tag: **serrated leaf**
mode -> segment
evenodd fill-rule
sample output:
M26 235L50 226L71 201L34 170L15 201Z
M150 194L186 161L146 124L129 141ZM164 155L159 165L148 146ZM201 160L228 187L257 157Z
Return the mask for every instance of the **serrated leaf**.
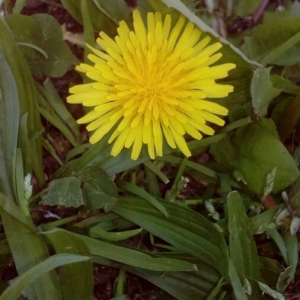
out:
M92 210L104 208L105 212L109 212L118 200L118 195L117 188L105 171L95 165L94 167L89 167L83 170L78 177L83 183L82 187L85 198L86 205L88 209Z
M263 68L259 68L254 71L253 77L251 83L251 89L252 105L255 110L255 112L259 117L263 117L267 115L268 106L274 98L280 94L283 88L284 80L282 77L276 76L271 76L270 74L271 68L261 69ZM280 81L281 83L281 87L278 87ZM276 79L276 86L273 84Z
M96 167L87 167L76 177L68 177L52 180L49 186L49 190L47 194L43 196L42 203L45 205L63 205L67 207L78 207L84 204L88 210L104 209L107 213L113 207L118 200L117 188L106 173L100 167L94 166Z
M7 22L22 50L33 74L38 78L42 78L43 76L54 77L59 77L65 74L73 66L78 62L64 41L61 29L59 24L50 14L36 14L31 16L19 15L11 15L7 17Z
M248 218L245 212L245 208L242 199L237 191L229 193L227 199L228 219L229 241L229 246L230 256L237 271L239 275L250 278L255 280L260 281L260 274L259 261L256 246L250 230ZM252 292L249 298L254 300L258 299L259 295L259 291L255 285L252 285Z
M84 201L81 189L81 184L80 180L74 177L67 177L56 180L52 180L48 187L49 189L48 193L42 198L42 205L48 205L52 206L57 205L62 205L68 207L78 207L84 204Z
M277 137L277 133L271 120L265 119L259 122L256 122L239 131L236 136L235 144L237 145L239 156L236 162L236 167L243 175L249 188L258 195L263 195L267 176L275 166L277 170L274 182L273 191L275 193L285 188L293 183L299 175L299 172L293 159L287 150Z

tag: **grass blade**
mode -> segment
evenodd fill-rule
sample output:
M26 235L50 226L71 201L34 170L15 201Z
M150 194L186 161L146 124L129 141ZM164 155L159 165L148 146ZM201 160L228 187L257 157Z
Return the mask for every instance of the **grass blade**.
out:
M87 246L89 250L93 256L98 256L110 259L128 265L156 271L193 271L197 270L196 265L182 260L176 259L163 258L138 250L121 245L113 243L106 242L82 235L73 233L68 233L65 231L67 234L71 234L83 241ZM44 234L51 234L51 231L47 232L44 232ZM55 229L58 230L63 230L61 229Z
M168 242L176 248L197 258L215 268L225 277L228 276L228 256L226 243L219 231L209 221L199 214L182 205L175 203L161 202L169 213L169 217L162 216L160 212L144 200L140 198L128 197L121 197L113 209L114 212L131 221L153 234Z
M17 143L18 137L19 115L19 102L17 86L13 76L13 73L5 57L0 52L0 92L1 90L0 99L0 109L1 113L0 124L0 162L1 166L0 173L0 190L9 197L15 200L15 191L13 185L13 181L14 175Z
M59 273L61 285L63 299L82 300L88 300L92 299L93 283L93 273L92 264L91 260L85 260L83 261L74 263L62 266ZM47 238L51 241L56 253L63 253L71 255L80 255L83 257L90 257L90 252L86 245L82 241L76 237L63 231L59 231L53 230L52 232L47 234Z
M58 267L68 264L85 261L90 259L90 257L77 255L67 254L57 254L48 258L42 262L36 265L26 272L18 277L3 293L0 298L2 300L17 300L24 289L30 284L42 276L46 273ZM47 298L41 298L40 296L36 299L55 299L52 294L48 294Z
M121 181L117 182L118 187L125 190L126 191L138 196L145 200L158 210L165 216L168 217L169 214L168 213L165 207L155 198L147 192L141 188L129 182L124 181Z
M42 237L31 222L31 220L26 218L14 203L4 195L0 193L0 211L3 225L11 252L19 275L23 274L49 257L48 249ZM38 299L49 299L47 298L50 294L52 300L61 299L61 293L59 283L55 271L50 272L38 277L26 291L29 300ZM15 299L13 298L2 298L5 299Z
M42 150L41 137L39 136L34 138L34 135L42 130L39 112L37 110L38 94L28 66L23 56L21 51L15 41L10 30L7 25L3 17L0 21L0 51L10 66L15 80L18 92L19 98L20 114L23 115L28 113L28 131L31 135L30 141L32 160L32 167L36 177L40 186L44 186L44 176L42 164ZM18 115L18 119L15 118L11 121L16 122L20 119Z
M245 212L244 205L242 199L237 191L229 193L227 202L228 212L229 245L230 255L233 263L239 275L241 275L255 280L260 281L260 272L259 259L255 243L251 233L248 218ZM255 300L259 298L260 292L257 285L253 283L252 288L252 292L249 298Z

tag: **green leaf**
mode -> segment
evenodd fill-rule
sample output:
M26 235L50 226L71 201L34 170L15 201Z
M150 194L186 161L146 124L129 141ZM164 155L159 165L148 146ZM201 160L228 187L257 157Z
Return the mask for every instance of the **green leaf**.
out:
M7 196L15 200L15 188L13 183L14 181L16 154L17 143L18 139L19 113L20 115L18 92L14 76L10 67L4 56L0 53L0 104L1 117L0 120L0 162L1 166L0 171L0 191L7 195Z
M120 244L111 243L102 241L86 236L78 234L73 233L71 234L83 241L86 245L93 256L98 256L116 261L127 265L147 269L145 270L162 271L193 271L197 270L196 265L182 260L176 259L171 259L157 256L153 254L139 250L127 247ZM45 232L46 236L49 233ZM62 229L56 229L60 231Z
M49 189L48 193L43 197L42 202L43 205L48 205L52 206L57 205L62 205L68 207L78 207L84 204L84 201L81 189L81 184L80 180L74 177L67 177L56 180L52 180L48 187Z
M206 300L210 293L218 283L221 277L219 273L215 269L201 261L197 260L196 263L199 271L193 272L166 272L160 275L156 276L148 274L144 271L137 269L129 268L128 270L133 273L145 279L159 287L167 292L174 297L179 300Z
M118 200L117 188L106 173L100 167L95 166L86 168L76 177L68 177L52 180L49 186L49 190L47 194L43 196L42 203L45 205L63 205L67 207L78 207L84 204L88 210L104 209L106 213L112 208Z
M297 236L292 234L288 231L283 234L283 237L286 245L288 266L290 267L287 278L286 277L285 284L285 288L287 288L288 287L290 283L294 281L294 279L298 264L298 258L299 260L298 253L298 243Z
M295 129L296 126L300 118L300 104L299 106L300 100L300 93L298 93L296 97L288 104L286 108L283 112L278 122L277 126L279 135L282 142L285 142L291 135Z
M259 0L247 1L238 1L234 0L236 1L232 1L233 5L234 15L237 16L246 16L254 14L261 4L261 1Z
M30 284L39 278L45 276L46 273L60 266L73 263L89 260L91 258L85 256L66 254L57 254L48 258L42 262L36 265L23 274L18 277L2 294L0 298L2 300L17 300L21 294L24 289ZM48 294L44 296L38 293L38 299L49 299L50 296L52 300L57 298L52 294ZM45 282L45 285L49 285L49 283ZM80 298L83 299L88 299L86 298Z
M62 292L62 299L84 300L84 299L88 300L92 299L93 283L93 277L92 260L86 260L84 261L70 264L62 266L59 271L59 274ZM81 255L86 257L90 257L90 252L86 245L79 239L68 232L54 230L47 233L47 237L51 242L53 246L56 253L62 253L76 255Z
M255 280L260 281L260 273L259 260L255 243L250 230L248 218L245 212L245 208L242 199L237 191L233 191L227 196L228 219L229 241L229 246L230 256L233 263L236 269L238 274ZM249 298L255 300L259 298L259 291L256 285L252 285L252 292Z
M273 75L272 77L270 74L271 68L261 69L263 68L257 68L254 72L251 84L252 105L255 110L255 112L259 117L263 117L267 115L268 110L268 106L274 98L280 94L283 88L284 79L281 77ZM277 80L277 86L273 85L275 80ZM279 89L278 86L280 81L281 85Z
M20 276L27 272L32 268L34 268L49 257L48 249L42 237L38 232L30 220L25 217L16 205L9 199L2 194L0 194L0 211L4 228L9 246L18 272ZM50 294L53 300L61 299L61 293L59 283L55 271L52 271L48 273L43 272L37 276L30 276L32 284L28 287L28 281L25 285L22 283L21 291L26 287L26 291L27 295L30 300L39 299L46 299ZM15 291L14 297L18 296L17 287L15 288L9 288L9 295ZM3 293L0 299L17 299L15 298L6 298Z
M299 172L293 159L287 150L277 137L277 133L271 120L262 119L264 120L254 123L238 131L235 137L235 143L237 146L239 153L239 157L237 158L235 163L237 168L242 174L249 188L258 195L263 195L266 183L267 175L275 168L277 169L273 189L274 194L292 184L299 175Z
M96 166L101 168L110 174L118 173L136 166L150 159L145 150L143 150L139 159L135 161L130 158L130 154L131 150L125 148L118 156L114 157L110 154L112 145L108 144L108 140L109 136L106 135L101 141L93 145L78 159L70 161L58 170L54 175L55 178L70 176L74 173L78 173L82 172L86 168L92 166Z
M87 5L89 16L95 31L99 32L104 30L108 35L112 36L116 34L116 28L119 20L128 20L130 16L131 12L129 8L123 0L114 0L114 5L112 5L110 0L95 0L91 1L87 1ZM83 25L83 14L81 10L81 1L61 0L63 5L73 17L75 19Z
M229 262L229 275L232 287L233 287L234 295L235 295L235 299L242 300L248 300L248 298L246 295L240 280L236 270L232 261L230 259Z
M299 44L300 40L300 17L286 17L288 18L277 19L270 23L256 26L251 36L245 38L245 43L242 49L246 55L253 59L258 61L265 65L268 64L274 64L282 66L288 66L300 62L299 53L300 48Z
M51 123L55 126L58 125L57 128L61 131L74 147L79 146L79 142L81 138L78 125L73 117L66 107L55 88L51 82L49 78L44 81L43 86L37 85L39 90L47 101L44 101L47 103L41 103L41 105L50 112L53 119L54 117L57 123ZM52 121L48 119L50 122Z
M31 172L32 166L32 161L33 157L31 156L30 139L29 141L28 125L27 127L28 121L28 115L27 113L20 117L19 135L19 139L18 144L22 151L22 157L23 161L24 173L27 174Z
M103 208L105 212L109 212L118 200L118 195L117 188L105 171L95 165L94 167L89 167L79 174L78 178L83 182L82 188L87 208L91 210L99 209Z
M124 189L124 190L133 194L140 197L145 200L158 210L165 216L168 217L169 215L166 209L158 200L143 189L132 183L124 181L120 181L117 183L119 188Z
M268 295L272 297L273 299L280 300L285 300L286 298L280 293L279 292L272 289L267 285L261 282L258 282L259 287L263 293Z
M265 257L260 257L260 265L262 277L263 282L264 282L270 286L276 286L280 273L282 273L283 269L282 265L276 260Z
M16 83L19 98L20 114L23 115L28 113L28 121L27 123L30 142L32 161L32 167L34 172L40 186L44 186L44 174L42 164L42 150L41 137L36 135L41 132L41 126L40 117L36 106L38 95L30 72L28 66L7 25L3 17L0 21L0 51L10 66L12 72ZM17 122L15 118L13 122Z
M264 233L267 227L270 227L270 224L274 222L275 220L275 215L276 217L278 211L283 207L280 206L276 206L268 210L253 217L249 218L249 222L250 230L252 234L260 234Z
M140 233L144 229L137 229L119 232L109 232L105 230L102 228L102 224L101 224L93 226L89 230L89 235L92 237L99 238L103 240L115 242L125 240L134 236Z
M11 15L7 17L7 22L21 48L34 76L41 78L44 76L51 77L59 77L63 75L76 64L79 62L72 53L67 45L63 40L62 32L59 24L50 14L37 14L32 16L18 15Z
M206 219L199 214L193 211L188 208L177 203L161 202L169 213L169 217L164 216L152 206L144 200L140 198L128 197L121 197L112 211L118 214L143 228L154 235L159 237L174 246L179 250L194 256L205 262L211 266L216 268L224 277L228 276L228 256L227 247L223 238L216 228Z

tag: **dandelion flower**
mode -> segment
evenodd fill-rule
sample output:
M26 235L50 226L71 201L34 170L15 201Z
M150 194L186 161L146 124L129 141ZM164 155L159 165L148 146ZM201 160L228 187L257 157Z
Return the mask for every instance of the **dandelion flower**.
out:
M113 39L101 32L96 42L102 50L88 46L93 53L87 57L94 65L81 63L76 69L84 74L93 81L91 83L76 85L70 89L69 103L80 103L86 107L92 107L91 111L76 122L80 124L88 123L87 130L94 131L90 138L90 143L94 144L102 139L105 135L110 134L108 143L113 143L111 154L116 157L124 148L132 148L131 157L134 160L138 159L143 145L147 146L149 155L152 159L163 154L163 145L165 141L172 149L178 148L186 157L192 155L185 140L186 133L198 141L202 138L202 134L213 135L214 131L206 122L212 123L222 126L225 122L216 115L224 116L228 114L228 110L224 107L207 99L224 97L234 90L232 86L217 84L215 80L227 77L229 71L236 67L232 63L210 66L221 58L222 54L217 52L223 46L218 42L210 44L211 39L207 37L201 38L201 31L192 23L187 21L182 15L172 27L171 15L166 14L163 19L161 12L148 13L146 26L139 12L136 9L133 13L133 30L131 30L124 21L119 22L118 35Z

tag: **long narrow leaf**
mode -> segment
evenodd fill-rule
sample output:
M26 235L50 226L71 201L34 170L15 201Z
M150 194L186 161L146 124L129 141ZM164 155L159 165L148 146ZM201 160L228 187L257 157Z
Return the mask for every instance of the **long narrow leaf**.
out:
M44 186L44 175L42 165L42 154L41 137L33 137L36 133L41 131L41 123L39 114L36 107L38 94L35 86L28 66L22 54L22 53L13 37L11 32L6 23L4 18L0 18L0 51L10 66L16 83L19 98L20 114L23 115L28 113L28 131L31 135L30 146L31 144L31 154L34 159L32 161L32 167L40 186ZM19 118L12 119L16 123Z
M15 193L13 185L14 172L15 168L15 162L18 134L19 110L19 102L17 86L11 69L6 59L0 52L0 93L0 109L1 113L0 124L0 162L1 166L0 173L0 190L13 200L15 197Z
M219 271L224 277L228 278L228 254L226 244L222 236L219 232L209 221L199 214L180 204L170 202L161 202L169 213L169 217L162 216L160 212L158 211L144 200L139 198L129 197L122 197L114 207L112 211L135 223L149 232L157 236L166 241L178 249L195 257L205 262Z
M164 216L168 217L169 214L168 213L165 207L155 198L147 192L141 188L129 182L123 181L119 181L117 184L120 188L132 193L144 199L145 200L161 212Z
M88 300L92 299L93 283L93 273L92 264L91 260L85 260L80 262L70 264L62 266L59 273L61 285L63 299L82 300ZM51 241L56 253L66 253L74 255L80 255L90 257L90 252L85 243L76 237L66 232L62 231L55 231L55 230L48 234L47 233L47 238Z
M245 212L244 205L240 196L238 192L235 191L230 193L229 192L227 205L228 209L228 219L229 241L229 245L230 255L238 274L255 280L260 281L260 274L259 259L255 243L251 233L248 218ZM255 300L259 298L259 294L260 292L256 284L253 284L252 289L251 295L249 299Z
M0 300L17 300L20 295L25 288L40 277L44 275L48 272L56 268L64 265L69 264L85 261L90 259L90 257L77 255L67 254L57 254L48 258L42 262L33 267L29 270L17 278L4 292L1 296ZM55 299L52 294L49 294L43 298L39 295L37 299Z
M78 234L73 233L71 234L83 241L89 249L92 255L107 258L127 265L132 266L143 268L156 271L194 271L198 269L194 264L177 259L162 258L142 251L131 248L125 246L94 239L90 237ZM51 233L51 231L43 233L46 235ZM56 231L63 230L61 229L56 229Z
M11 252L19 275L23 274L36 265L42 262L49 257L48 249L42 237L35 228L31 221L24 216L17 206L13 204L12 200L0 193L0 211L3 225ZM61 299L61 295L59 283L55 272L55 270L38 277L38 278L27 290L27 295L29 300L38 299L47 299L48 295L51 295L51 299L56 300Z

